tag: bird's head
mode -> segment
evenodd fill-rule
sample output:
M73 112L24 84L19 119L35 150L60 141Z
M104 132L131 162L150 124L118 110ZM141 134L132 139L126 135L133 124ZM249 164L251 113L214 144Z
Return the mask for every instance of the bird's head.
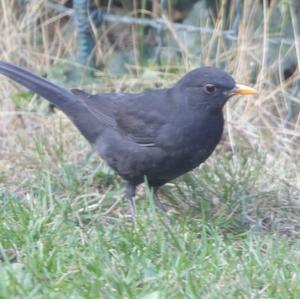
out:
M234 79L226 72L220 68L210 67L201 67L186 74L179 82L174 86L187 95L187 99L191 105L202 107L205 105L214 109L218 109L222 108L229 98L235 95L248 95L255 94L256 90L250 87L236 83Z

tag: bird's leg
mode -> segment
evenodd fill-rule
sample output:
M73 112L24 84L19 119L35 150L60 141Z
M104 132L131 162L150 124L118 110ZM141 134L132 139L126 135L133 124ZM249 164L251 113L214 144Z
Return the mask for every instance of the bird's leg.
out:
M131 215L134 220L136 216L136 212L135 199L134 200L136 190L136 186L132 184L129 182L126 183L126 188L125 195L129 202L130 207L131 211Z
M167 211L166 207L165 206L161 201L157 193L158 191L158 187L153 187L153 197L155 205L161 210L166 213Z

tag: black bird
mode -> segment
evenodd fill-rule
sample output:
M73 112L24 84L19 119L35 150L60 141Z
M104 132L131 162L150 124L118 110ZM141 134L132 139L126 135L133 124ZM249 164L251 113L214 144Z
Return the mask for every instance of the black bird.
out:
M195 168L209 157L221 139L224 123L222 108L229 98L234 95L244 95L257 93L254 89L243 85L236 84L233 78L222 69L211 67L198 68L188 73L176 83L173 87L140 93L102 93L93 95L77 89L67 90L25 69L10 63L0 61L0 73L10 78L43 97L55 105L67 115L100 156L126 181L126 196L130 202L133 213L135 212L134 198L136 187L147 179L149 186L153 188L155 202L162 207L156 192L158 188L173 179Z

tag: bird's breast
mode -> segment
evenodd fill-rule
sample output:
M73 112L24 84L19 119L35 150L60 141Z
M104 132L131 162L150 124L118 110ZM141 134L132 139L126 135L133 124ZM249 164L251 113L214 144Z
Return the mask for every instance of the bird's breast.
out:
M182 169L185 172L196 167L210 156L221 139L224 123L222 114L218 115L214 115L204 118L196 119L192 119L181 121L175 126L170 131L168 138L167 150L170 161L173 167ZM172 168L171 165L168 166ZM165 137L164 140L167 140Z
M161 142L166 150L175 154L188 155L192 153L195 154L200 154L212 150L220 141L223 131L224 123L223 114L221 113L215 115L207 115L198 117L194 115L185 115L182 117L178 117L178 119L163 129L160 135Z

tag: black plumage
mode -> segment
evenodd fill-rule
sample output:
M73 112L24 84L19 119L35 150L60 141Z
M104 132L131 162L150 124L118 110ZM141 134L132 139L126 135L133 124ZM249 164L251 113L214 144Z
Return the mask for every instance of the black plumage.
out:
M204 67L196 69L188 73L172 87L143 93L102 93L93 95L77 89L68 91L29 71L13 64L0 61L0 73L10 78L50 101L67 115L100 156L127 182L127 196L134 208L134 203L133 199L136 186L143 182L146 177L149 184L155 191L163 184L195 168L209 157L221 139L224 122L222 109L227 100L233 95L255 93L254 89L241 85L237 85L231 76L221 69L210 67ZM159 202L158 198L155 193L155 199Z

